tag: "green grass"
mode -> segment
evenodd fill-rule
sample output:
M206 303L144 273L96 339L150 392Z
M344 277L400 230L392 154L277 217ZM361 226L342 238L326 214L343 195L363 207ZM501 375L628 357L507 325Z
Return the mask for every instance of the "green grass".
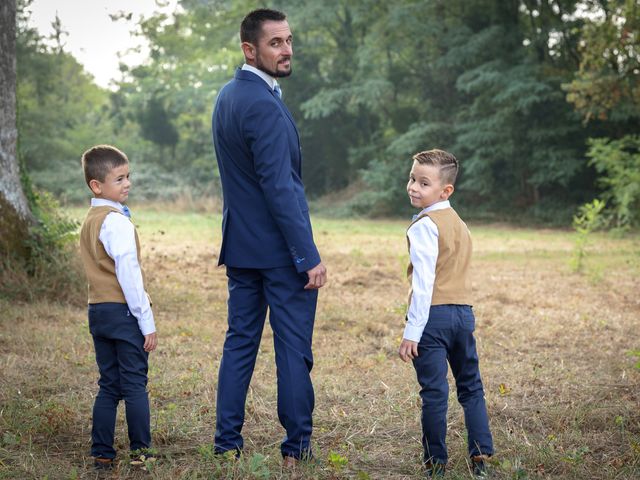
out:
M226 281L224 269L216 266L220 240L220 215L211 213L190 213L133 206L134 219L139 228L144 263L159 331L159 348L150 358L150 391L153 441L161 459L144 473L125 462L127 446L123 411L119 412L116 445L120 453L118 478L193 479L232 479L293 478L422 479L418 389L412 367L401 362L396 354L402 332L406 293L406 221L313 219L315 236L329 273L329 283L321 290L314 337L316 403L313 444L318 461L291 475L282 471L278 446L284 434L277 421L275 369L272 332L266 327L248 399L245 429L246 454L238 462L212 455L217 374L226 324ZM477 337L488 408L497 451L492 467L496 479L632 479L640 477L640 371L631 352L638 350L640 239L636 234L620 238L596 233L587 249L584 274L573 273L570 262L575 238L573 232L471 224L475 251L472 272L476 299ZM0 302L0 478L96 478L89 455L91 412L97 377L85 307L40 300L25 304L6 300ZM448 479L469 479L463 417L451 384L448 443L450 455ZM71 209L71 215L81 220L85 209Z

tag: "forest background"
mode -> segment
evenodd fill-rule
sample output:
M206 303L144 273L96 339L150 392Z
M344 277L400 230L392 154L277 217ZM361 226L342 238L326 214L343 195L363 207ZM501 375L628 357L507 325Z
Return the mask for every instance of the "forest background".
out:
M270 2L269 6L287 11L294 35L294 75L282 81L286 101L299 126L304 157L304 179L312 205L315 237L330 273L317 313L314 340L316 400L314 448L320 462L304 472L304 478L422 478L417 387L412 369L396 358L406 305L406 227L409 209L404 187L413 152L438 146L456 153L463 168L453 201L473 230L477 334L489 413L498 453L491 463L496 479L563 478L638 479L640 470L640 350L638 344L640 257L640 2L636 0L325 0L291 0ZM151 364L150 379L154 441L162 460L150 470L151 478L290 478L279 459L274 362L267 328L248 402L246 457L229 463L212 454L216 377L226 325L226 278L215 257L220 243L220 190L210 131L210 114L218 91L242 62L237 29L240 19L259 2L182 0L174 11L134 19L136 31L150 46L149 58L141 66L121 65L121 78L103 89L67 50L64 23L56 18L53 36L45 38L30 26L31 0L0 1L0 413L0 478L96 478L87 455L89 414L95 393L95 358L86 326L86 287L77 255L77 231L90 197L78 164L82 151L98 142L116 144L130 156L133 173L133 205L162 343ZM469 478L463 417L452 390L449 430L451 479ZM146 476L119 456L121 479ZM126 449L122 410L118 422L119 451ZM113 21L131 21L131 13L114 14Z
M403 189L413 152L436 147L453 151L461 161L462 173L457 187L456 206L472 219L511 220L569 226L577 207L598 197L605 201L607 225L625 228L640 223L640 8L636 0L473 0L423 1L340 0L292 0L270 2L270 6L287 12L294 35L294 74L282 81L286 102L298 124L304 156L304 181L317 210L338 215L393 216L410 212ZM260 2L241 0L181 0L174 12L141 17L136 29L150 44L150 58L140 66L121 65L121 78L109 89L100 88L72 55L65 51L65 27L57 18L53 38L44 38L28 23L30 0L17 1L17 112L19 161L37 189L48 191L64 203L85 202L89 193L78 170L80 153L98 141L118 145L132 159L136 201L217 198L220 194L210 130L210 117L216 94L242 63L238 31L239 19ZM114 21L129 15L123 11Z

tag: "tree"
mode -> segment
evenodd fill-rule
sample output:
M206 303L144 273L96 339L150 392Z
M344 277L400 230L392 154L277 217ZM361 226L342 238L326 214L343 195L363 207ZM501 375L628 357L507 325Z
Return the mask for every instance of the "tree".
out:
M70 175L70 172L78 172L80 154L95 143L116 143L111 123L108 117L108 92L100 89L78 61L64 50L63 38L65 34L59 17L53 21L54 33L48 40L29 24L29 1L17 0L16 42L17 82L16 88L17 108L17 126L19 134L18 156L36 189L49 191L59 197L74 200L86 199L88 191L81 174Z
M21 182L17 154L16 99L16 7L15 0L7 0L0 3L0 256L4 258L9 254L25 257L29 254L26 242L29 236L29 227L34 222Z
M564 85L568 99L592 130L587 154L599 177L596 184L605 190L600 195L607 203L607 214L615 227L640 226L640 136L640 59L640 4L635 0L602 0L591 5L589 21L583 30L581 43L579 68L572 82Z

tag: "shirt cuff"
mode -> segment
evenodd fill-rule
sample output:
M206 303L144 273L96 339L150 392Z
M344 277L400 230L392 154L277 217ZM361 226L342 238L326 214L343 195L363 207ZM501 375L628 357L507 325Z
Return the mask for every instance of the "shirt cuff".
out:
M418 343L420 342L425 325L420 326L416 326L409 324L407 324L404 331L403 338L407 340L413 341Z
M138 324L141 331L143 335L147 335L156 332L156 328L152 312L147 318L138 320Z

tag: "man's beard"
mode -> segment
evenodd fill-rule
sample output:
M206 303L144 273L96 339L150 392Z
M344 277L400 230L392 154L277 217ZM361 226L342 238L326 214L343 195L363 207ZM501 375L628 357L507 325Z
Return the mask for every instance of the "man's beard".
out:
M262 62L258 53L256 60L256 67L260 70L275 78L281 78L290 76L292 72L291 66L288 71L274 71L267 68Z

